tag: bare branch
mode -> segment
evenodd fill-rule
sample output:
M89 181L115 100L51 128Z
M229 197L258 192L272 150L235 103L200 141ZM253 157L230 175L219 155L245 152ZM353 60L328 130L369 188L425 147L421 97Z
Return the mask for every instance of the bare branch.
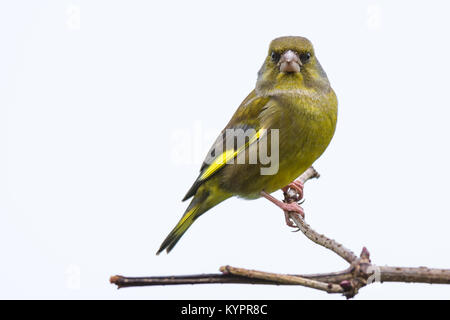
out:
M294 221L301 232L307 237L314 242L334 252L340 256L348 262L351 263L357 259L357 256L353 252L334 240L329 238L322 234L320 234L314 230L298 215L294 213L295 214L290 214L290 218ZM297 179L304 183L313 178L319 178L320 176L316 170L312 167L310 167ZM296 201L297 197L296 193L287 193L285 197L284 201L288 203Z
M329 238L322 234L318 233L309 226L300 216L291 214L290 217L296 224L304 235L314 242L334 252L340 256L348 262L351 263L357 259L357 256L350 250L346 248L341 244L332 239Z
M309 279L298 276L285 275L273 273L261 272L262 271L249 270L241 268L236 268L229 266L220 267L220 271L227 274L231 274L240 276L252 279L257 279L266 280L274 282L281 284L286 284L299 285L325 291L329 293L342 293L344 292L343 288L339 285L328 283L328 284L320 281Z
M114 276L110 278L110 282L121 288L125 287L148 286L170 285L227 283L232 284L294 285L298 285L333 293L341 293L348 298L355 296L361 288L376 281L385 282L408 282L438 284L450 284L450 269L432 269L424 267L413 268L404 267L377 266L372 264L368 250L364 247L359 257L336 241L316 232L297 214L293 213L289 215L303 234L312 241L332 251L347 261L350 265L348 269L341 271L321 274L295 275L279 274L226 266L220 268L221 274L207 274L176 276L144 277L134 277ZM320 177L317 171L311 167L300 176L299 180L304 183L311 179ZM285 202L297 201L298 195L290 189L285 194Z
M278 283L275 281L259 279L233 275L229 273L223 273L221 274L206 274L190 275L170 276L148 277L126 277L117 275L110 278L110 282L116 285L120 288L142 286L180 285L193 284L251 284L282 285L297 285L293 283ZM321 274L299 275L289 275L293 277L296 276L328 283L338 283L352 278L352 274L347 270L343 270L345 271Z
M380 281L383 282L397 282L418 283L441 284L450 284L450 269L439 269L423 267L414 268L406 267L396 267L382 266L379 267Z

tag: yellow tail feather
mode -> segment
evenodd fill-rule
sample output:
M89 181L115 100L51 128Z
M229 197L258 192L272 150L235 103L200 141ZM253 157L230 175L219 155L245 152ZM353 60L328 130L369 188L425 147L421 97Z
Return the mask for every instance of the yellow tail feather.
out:
M199 208L199 205L195 205L193 208L189 209L163 242L157 253L157 255L164 250L166 250L168 254L183 235L192 224L199 215L200 214L196 214Z
M194 197L186 210L185 214L163 242L156 254L158 254L165 250L169 253L196 219L211 208L231 196L231 194L225 193L220 190L215 186L208 186L209 181L198 189Z

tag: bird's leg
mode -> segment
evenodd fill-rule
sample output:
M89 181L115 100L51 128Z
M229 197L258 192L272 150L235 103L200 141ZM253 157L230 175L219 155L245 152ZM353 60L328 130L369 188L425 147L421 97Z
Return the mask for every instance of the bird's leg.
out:
M261 191L260 195L265 198L267 199L279 207L284 211L286 223L288 226L296 228L297 226L293 223L289 217L290 212L291 213L296 213L302 217L303 218L305 217L303 209L302 209L298 203L294 201L294 202L287 203L279 200L264 191Z
M296 180L281 189L284 193L286 197L286 195L290 197L292 197L293 196L288 193L289 189L294 190L296 193L295 201L300 201L303 197L303 193L304 185L300 180Z

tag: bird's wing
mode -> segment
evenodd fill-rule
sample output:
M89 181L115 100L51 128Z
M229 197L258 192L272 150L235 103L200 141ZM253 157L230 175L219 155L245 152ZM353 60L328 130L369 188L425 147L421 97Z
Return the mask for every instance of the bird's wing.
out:
M240 154L249 148L248 147L260 139L265 132L264 128L261 127L259 120L259 114L267 105L270 98L264 97L258 97L253 90L242 103L235 113L230 121L223 130L210 149L201 167L199 176L198 177L183 199L185 201L194 195L199 187L218 172L226 165L232 161Z

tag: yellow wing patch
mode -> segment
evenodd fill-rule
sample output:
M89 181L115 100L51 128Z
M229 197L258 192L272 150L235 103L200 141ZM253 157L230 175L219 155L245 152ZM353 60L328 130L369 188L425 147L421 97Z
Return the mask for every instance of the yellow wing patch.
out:
M220 155L216 158L214 160L206 169L202 174L199 179L201 181L207 179L221 168L227 163L231 160L235 158L250 145L257 141L265 131L265 129L260 129L254 136L250 138L248 142L243 145L236 150L232 149L233 150L227 150Z

